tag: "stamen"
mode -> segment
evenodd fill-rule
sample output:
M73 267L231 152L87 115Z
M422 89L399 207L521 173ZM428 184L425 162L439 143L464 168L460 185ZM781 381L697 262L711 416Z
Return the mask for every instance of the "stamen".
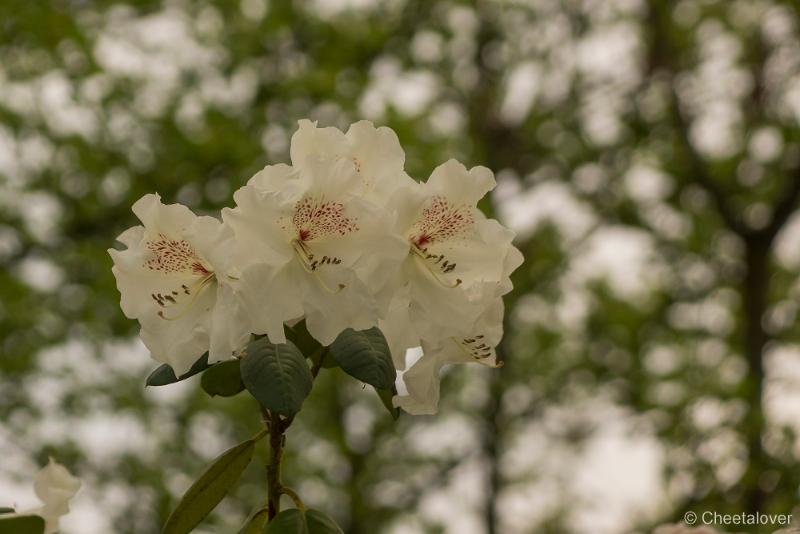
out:
M442 255L437 257L429 254L414 244L413 244L410 249L420 261L425 268L442 287L449 288L454 288L459 286L462 282L462 280L458 278L454 282L450 282L440 277L438 273L432 269L428 262L429 259L438 258L436 262L437 264L444 256ZM455 268L455 264L448 264L446 260L441 266L444 273L449 273Z
M493 352L492 348L484 344L474 348L468 348L468 346L473 344L476 340L471 338L465 338L461 340L454 337L450 338L460 349L467 356L485 365L484 360L492 356ZM504 362L500 361L487 366L494 368L498 368L503 367ZM474 336L477 338L481 338L484 336ZM481 352L476 355L476 350Z
M341 264L340 258L331 258L325 255L321 261L314 260L314 254L308 249L307 245L296 239L292 241L292 246L299 261L304 270L309 274L313 275L322 288L329 294L337 294L347 287L343 284L339 284L336 290L330 288L324 280L320 276L316 269L321 264Z
M213 272L189 286L182 284L182 288L187 295L191 295L191 299L184 305L177 315L171 317L166 315L163 310L158 311L158 316L166 320L177 320L185 316L195 303L204 290L212 284L215 279L215 275ZM154 293L153 297L162 307L166 307L163 301L167 300L173 305L177 305L181 304L176 299L169 295L155 295ZM172 294L177 294L173 290Z

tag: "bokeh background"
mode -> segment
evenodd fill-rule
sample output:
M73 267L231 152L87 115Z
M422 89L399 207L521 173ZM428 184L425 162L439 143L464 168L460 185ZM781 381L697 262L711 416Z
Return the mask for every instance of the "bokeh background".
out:
M419 180L449 157L494 169L499 184L485 209L518 232L518 246L527 256L508 301L502 370L462 366L445 371L440 415L390 420L374 393L338 372L325 372L288 436L287 480L311 504L335 516L349 534L477 533L484 534L649 532L653 525L678 519L687 511L792 513L800 499L800 329L797 323L800 259L800 36L798 3L786 0L487 0L471 2L418 0L183 0L112 2L97 0L0 1L0 504L33 505L33 473L53 454L85 482L61 528L65 534L155 533L190 482L217 453L253 433L260 421L253 398L208 399L195 380L162 388L143 388L144 377L155 365L136 337L137 325L122 316L106 250L122 230L136 223L129 205L149 191L212 215L231 202L231 193L265 164L288 161L288 141L300 117L343 128L362 117L395 129L407 152L407 171ZM264 498L264 474L256 461L235 491L197 532L232 533Z

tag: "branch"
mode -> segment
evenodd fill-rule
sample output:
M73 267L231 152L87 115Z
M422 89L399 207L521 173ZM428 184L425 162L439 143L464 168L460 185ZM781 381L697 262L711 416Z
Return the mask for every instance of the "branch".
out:
M285 443L284 431L287 426L286 420L282 421L279 414L267 412L266 415L269 421L269 426L270 463L267 467L268 513L269 520L271 520L280 512L280 498L282 493L281 472L281 465L283 450Z
M700 155L693 146L689 137L689 125L681 111L679 98L674 86L674 78L670 76L670 91L671 97L670 110L679 141L688 157L692 175L698 185L708 193L715 205L719 214L728 228L740 236L744 237L752 234L753 230L742 222L729 205L726 193L708 172L708 168Z
M774 207L773 216L768 226L763 229L763 237L770 242L772 241L777 234L783 227L795 209L800 196L800 166L798 166L789 178L782 194Z
M647 22L652 29L648 53L648 64L646 80L651 79L660 69L666 73L670 94L669 112L680 143L688 158L692 177L697 185L707 192L726 226L735 233L743 237L752 234L752 230L742 222L728 203L725 192L709 173L706 163L693 146L689 137L689 124L682 112L679 97L675 88L676 60L676 52L669 39L668 22L671 16L667 4L651 3Z

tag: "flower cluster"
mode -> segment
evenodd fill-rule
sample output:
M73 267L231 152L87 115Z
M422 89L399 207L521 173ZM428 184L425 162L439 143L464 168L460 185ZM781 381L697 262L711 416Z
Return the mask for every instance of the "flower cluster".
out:
M404 172L405 155L393 130L363 121L353 124L346 133L302 120L291 141L291 165L269 165L234 193L235 207L222 210L221 219L193 214L185 205L163 205L158 194L145 195L132 208L144 225L129 229L117 238L128 249L111 251L123 312L141 323L141 338L156 360L170 364L177 374L185 372L205 350L211 363L233 357L247 344L251 334L266 334L273 343L285 342L284 326L304 319L309 333L323 345L330 345L342 330L379 327L387 339L397 369L404 370L406 349L422 346L424 354L403 376L408 395L394 398L395 404L412 413L434 413L438 402L439 371L446 363L469 362L496 365L494 348L502 337L503 295L511 290L510 273L522 263L522 256L512 244L513 233L482 213L476 203L496 185L492 172L482 166L468 169L453 159L436 168L427 182L418 183Z

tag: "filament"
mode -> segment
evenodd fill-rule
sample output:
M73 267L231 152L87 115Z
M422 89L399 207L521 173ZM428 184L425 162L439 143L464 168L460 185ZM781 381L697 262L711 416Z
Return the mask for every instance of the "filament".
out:
M435 271L431 268L423 251L415 244L410 247L412 251L426 269L442 287L449 288L454 288L459 286L462 282L462 280L457 278L454 282L450 282L444 279Z
M168 317L163 310L158 312L158 315L163 319L172 321L173 320L177 320L185 316L195 303L204 290L206 288L215 280L215 273L210 273L210 274L201 279L190 286L192 294L191 298L177 315L172 317Z
M337 290L332 289L322 278L316 270L316 263L312 263L313 259L313 254L308 249L305 244L295 238L291 244L301 265L306 272L314 277L325 292L332 294L337 294L345 288L345 284L338 284Z

